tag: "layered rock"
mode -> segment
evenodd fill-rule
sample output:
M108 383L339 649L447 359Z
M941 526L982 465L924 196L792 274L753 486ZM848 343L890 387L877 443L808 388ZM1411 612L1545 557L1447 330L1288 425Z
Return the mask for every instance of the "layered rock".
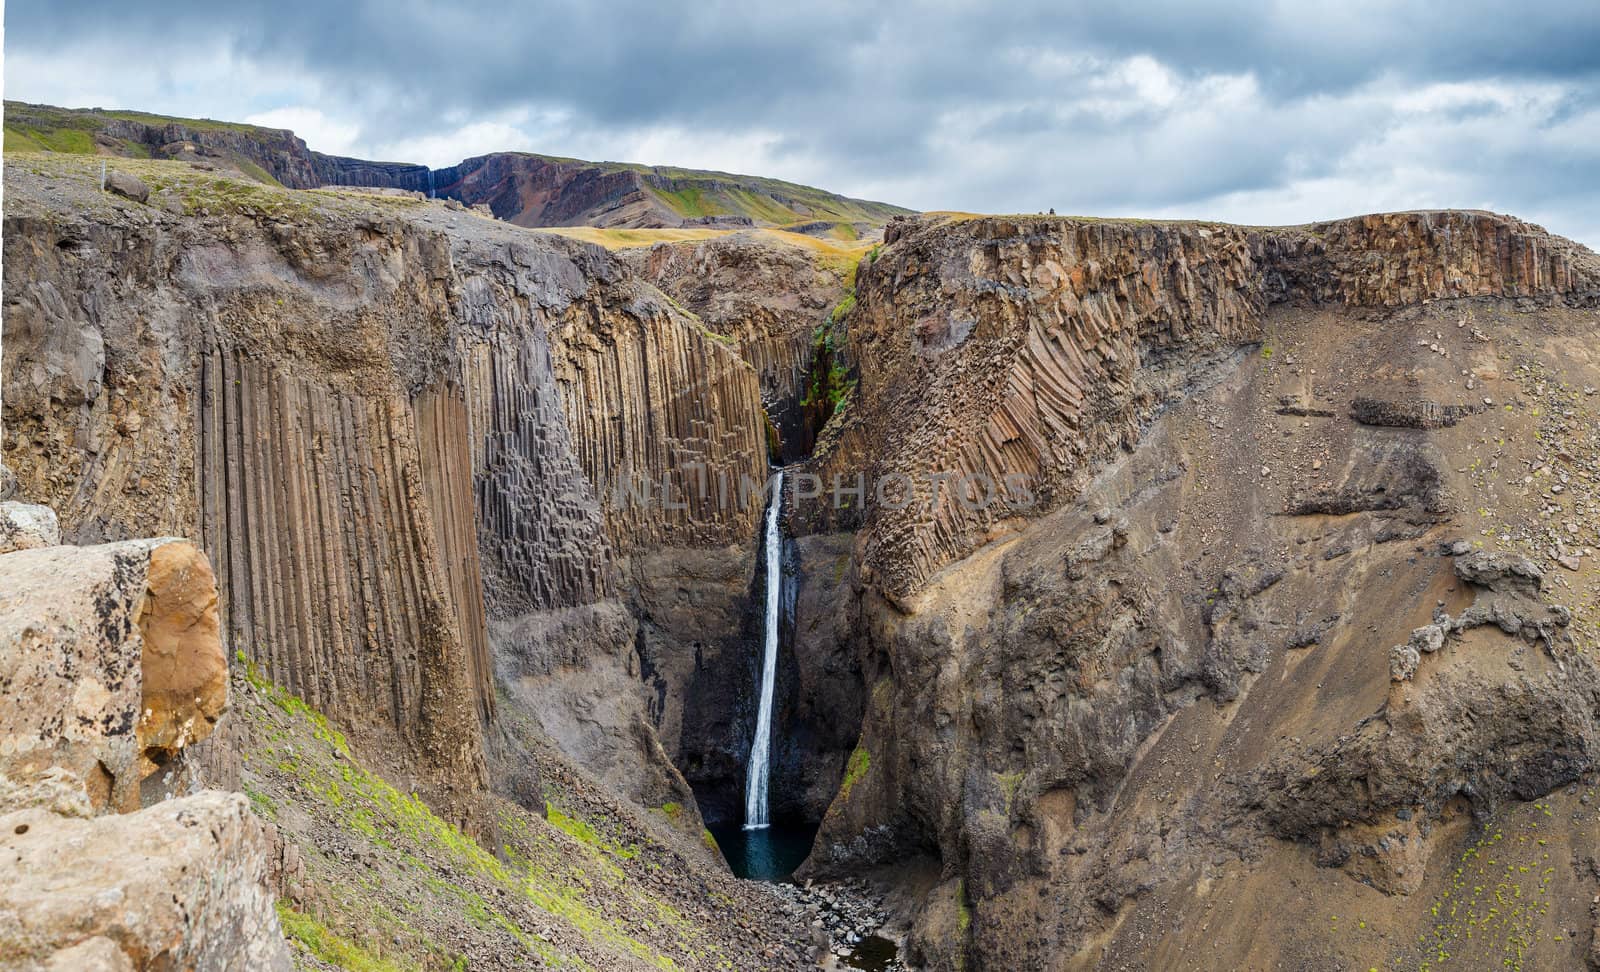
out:
M1390 306L1443 298L1484 296L1557 298L1581 305L1600 299L1600 268L1589 251L1514 219L1472 212L1388 214L1285 230L1249 230L1221 225L1100 222L1046 218L946 217L896 221L886 235L896 243L860 270L857 308L851 316L852 349L865 362L849 414L819 471L824 483L849 482L861 467L908 476L914 497L894 483L875 512L864 562L890 597L904 597L944 564L976 547L995 523L1055 507L1078 490L1097 462L1132 445L1148 417L1182 390L1194 363L1260 339L1268 303L1292 300Z
M1535 541L1549 521L1571 538L1594 534L1593 397L1600 362L1591 351L1600 260L1515 220L1476 214L1393 214L1305 231L1000 218L891 224L887 249L861 273L851 326L861 394L826 437L817 472L989 476L1023 473L1033 503L894 507L870 498L865 512L796 514L796 524L859 524L857 659L871 692L861 735L806 868L814 876L888 863L913 874L925 860L941 877L908 908L910 958L931 968L1366 967L1428 957L1429 905L1449 907L1475 818L1486 842L1523 800L1553 800L1597 766L1595 629L1580 618L1590 576L1542 590L1515 561L1477 551L1527 543L1547 576L1578 541ZM1572 927L1589 927L1585 906L1541 913L1525 933L1548 965L1568 962ZM1547 876L1547 885L1581 904L1594 893L1590 874ZM1391 647L1423 643L1406 678L1391 680ZM1363 916L1346 935L1328 914Z
M1141 423L1184 378L1176 364L1260 339L1263 298L1246 231L1229 227L989 218L929 221L913 229L898 225L885 255L860 267L850 329L862 372L840 444L820 466L823 483L852 483L862 471L876 484L890 471L905 480L886 484L870 532L863 564L889 596L905 596L947 561L979 545L990 525L1022 511L1056 506L1092 472L1093 462L1136 438Z
M696 315L713 331L736 342L739 355L753 366L759 378L764 408L779 432L784 462L794 462L809 454L816 431L808 422L805 401L819 330L846 295L848 274L844 266L861 253L854 248L798 245L778 233L748 231L704 240L663 243L617 251L619 256L635 273L655 284Z
M1479 297L1561 297L1569 302L1592 303L1598 298L1594 255L1582 246L1515 218L1485 212L1453 210L1383 214L1312 224L1303 228L1267 231L1256 238L1257 257L1267 275L1267 289L1272 299L1293 299L1391 307L1444 298Z

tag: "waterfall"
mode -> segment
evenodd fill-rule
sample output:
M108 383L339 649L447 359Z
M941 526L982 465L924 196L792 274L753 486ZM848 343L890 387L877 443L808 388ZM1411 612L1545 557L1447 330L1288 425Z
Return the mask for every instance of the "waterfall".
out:
M766 590L763 659L759 710L747 774L746 808L744 829L751 830L769 827L769 772L772 715L779 633L781 594L781 539L778 516L782 500L782 470L776 474L774 492L765 517L764 551L766 571Z
M426 167L428 187L428 198L431 199L435 198L435 174L431 167Z

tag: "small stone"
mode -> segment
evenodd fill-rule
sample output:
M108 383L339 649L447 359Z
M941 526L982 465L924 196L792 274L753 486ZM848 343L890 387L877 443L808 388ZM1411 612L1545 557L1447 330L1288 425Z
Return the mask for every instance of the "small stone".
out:
M1558 557L1556 562L1567 570L1577 572L1581 567L1581 558L1575 554L1571 554Z
M1420 656L1417 650L1409 644L1395 645L1391 650L1390 662L1391 674L1391 680L1397 682L1410 679L1415 673L1420 661Z

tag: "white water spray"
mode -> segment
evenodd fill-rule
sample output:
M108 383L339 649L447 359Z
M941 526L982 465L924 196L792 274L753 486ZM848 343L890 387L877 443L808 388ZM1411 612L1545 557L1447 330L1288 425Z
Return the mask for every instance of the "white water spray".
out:
M767 510L765 527L766 604L762 675L759 709L747 774L746 808L744 830L762 829L770 826L768 789L772 709L779 635L779 618L781 598L781 537L779 529L778 515L782 500L782 470L777 473L773 497Z

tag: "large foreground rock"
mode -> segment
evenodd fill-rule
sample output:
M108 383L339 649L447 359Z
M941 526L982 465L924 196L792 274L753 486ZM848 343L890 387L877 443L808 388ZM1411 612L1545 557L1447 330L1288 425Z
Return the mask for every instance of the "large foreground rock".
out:
M34 807L0 816L0 955L20 969L193 969L220 972L290 969L289 957L265 883L269 845L244 796L208 791L129 814L81 819Z
M82 781L96 810L136 808L139 780L183 745L207 737L226 704L226 664L217 634L215 581L204 554L182 539L133 540L87 548L55 546L0 556L0 682L7 695L0 703L0 772L23 784L59 767Z

